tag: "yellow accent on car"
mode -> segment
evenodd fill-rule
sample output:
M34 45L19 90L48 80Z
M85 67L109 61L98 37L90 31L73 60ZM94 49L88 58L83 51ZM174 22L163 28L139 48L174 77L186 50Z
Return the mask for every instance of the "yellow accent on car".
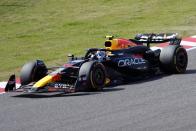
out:
M106 38L105 36L106 40L111 40L115 37L113 36L106 36Z
M112 81L108 78L106 78L105 83L106 85L110 83Z
M44 86L50 82L52 82L52 79L53 77L49 75L46 76L37 82L33 85L33 88L39 88Z
M105 41L111 42L111 46L110 47L106 47L106 49L111 50L115 50L119 49L118 40L117 39L113 39L111 40L107 40Z

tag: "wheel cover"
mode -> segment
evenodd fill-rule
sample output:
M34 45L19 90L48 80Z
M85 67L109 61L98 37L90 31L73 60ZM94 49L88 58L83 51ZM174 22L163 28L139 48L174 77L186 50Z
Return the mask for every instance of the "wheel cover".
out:
M187 56L184 51L181 51L177 53L176 58L176 66L181 69L182 69L186 68L187 64Z
M92 79L95 86L102 86L103 85L105 81L105 77L104 72L101 68L99 68L95 69L92 73Z

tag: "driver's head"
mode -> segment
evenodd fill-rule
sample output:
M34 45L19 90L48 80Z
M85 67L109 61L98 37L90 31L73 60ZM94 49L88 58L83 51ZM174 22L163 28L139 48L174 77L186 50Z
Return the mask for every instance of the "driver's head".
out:
M101 61L106 57L106 52L104 51L97 51L95 55L96 55L97 59Z

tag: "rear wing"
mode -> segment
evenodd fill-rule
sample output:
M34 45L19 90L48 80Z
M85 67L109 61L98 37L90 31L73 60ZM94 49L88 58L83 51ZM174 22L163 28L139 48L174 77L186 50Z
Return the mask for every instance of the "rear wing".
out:
M151 43L155 43L154 44L158 43L162 43L169 42L169 44L174 45L172 44L179 45L180 45L181 41L181 39L177 33L163 33L157 34L152 33L148 34L137 34L135 37L135 39L129 39L132 41L138 43L146 43L148 47L149 47Z

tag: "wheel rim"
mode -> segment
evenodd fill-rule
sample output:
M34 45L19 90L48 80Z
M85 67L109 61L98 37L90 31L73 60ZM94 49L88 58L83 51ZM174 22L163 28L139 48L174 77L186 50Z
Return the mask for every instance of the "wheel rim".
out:
M102 69L101 68L97 68L96 71L95 69L93 73L92 71L93 81L94 85L102 86L104 83L105 78L104 77L104 73Z
M178 68L182 69L186 68L187 64L187 57L184 51L181 51L177 54L176 59L176 64Z

